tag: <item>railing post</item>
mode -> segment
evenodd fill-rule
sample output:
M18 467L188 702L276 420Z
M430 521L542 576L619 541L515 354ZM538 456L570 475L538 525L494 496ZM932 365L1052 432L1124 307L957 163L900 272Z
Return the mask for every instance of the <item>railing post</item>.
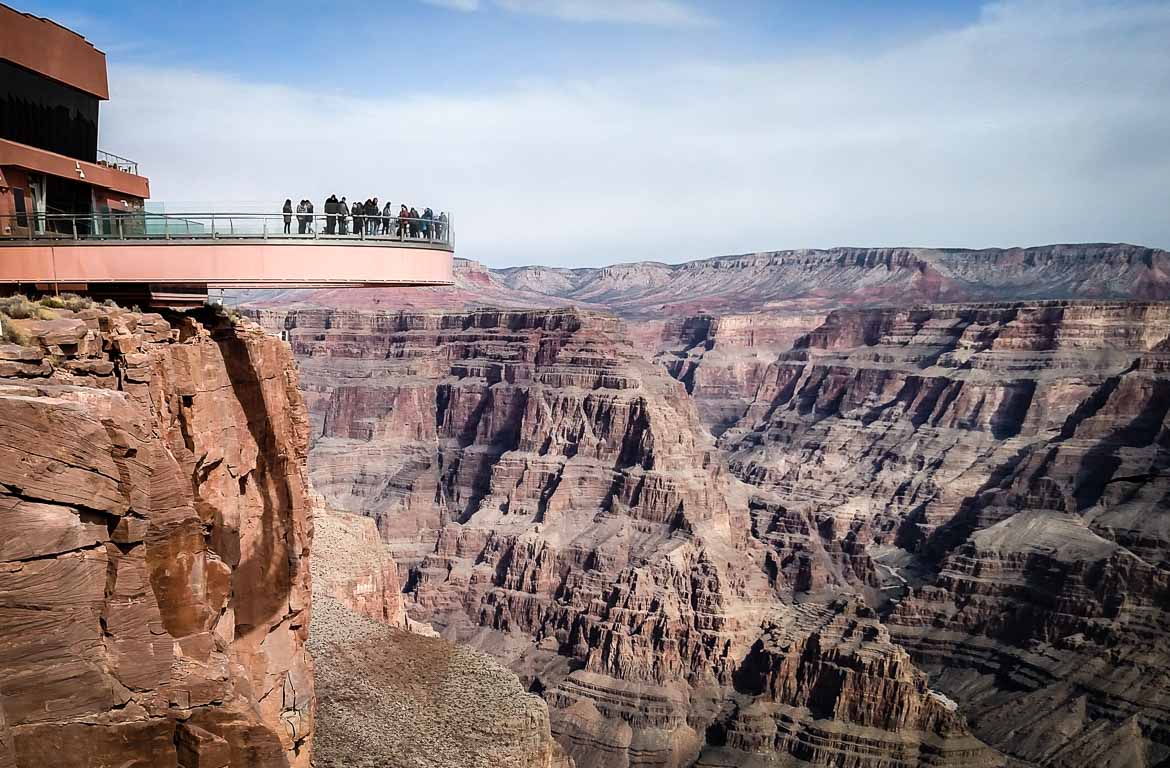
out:
M266 215L262 221L263 229L263 235L262 239L267 240L268 238L267 219Z
M73 240L79 240L78 234L77 219L75 214L71 218L71 224L72 228Z
M123 224L123 220L120 215L116 217L117 228L120 241L125 239Z
M163 213L164 229L164 238L168 240L170 239L169 226L169 217Z
M215 218L214 214L210 216L211 222L211 233L212 239L217 239L217 236L215 224Z

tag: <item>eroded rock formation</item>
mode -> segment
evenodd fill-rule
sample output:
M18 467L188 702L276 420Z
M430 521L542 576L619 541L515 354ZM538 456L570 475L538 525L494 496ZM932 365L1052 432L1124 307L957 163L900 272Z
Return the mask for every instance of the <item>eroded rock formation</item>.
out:
M700 419L710 432L717 437L744 417L769 366L799 339L822 323L825 314L805 314L709 315L692 316L663 323L653 342L661 350L657 357L673 377L683 382L697 409ZM657 331L657 323L651 321L632 321L628 324L637 330L647 326Z
M353 612L389 626L405 629L410 627L403 600L401 580L397 564L383 543L372 519L327 509L325 500L316 495L314 499L314 555L312 568L314 593L337 601Z
M98 308L80 311L56 310L52 319L4 321L23 344L0 345L0 640L0 766L107 766L126 768L308 767L313 727L313 671L305 646L308 631L310 519L306 502L306 417L292 357L283 345L256 327L204 326L187 316L173 326L159 316Z
M615 319L575 310L530 312L372 313L304 310L262 313L265 324L289 332L313 415L313 480L331 504L373 516L399 562L408 569L407 611L501 658L549 702L554 734L580 766L691 765L695 760L758 759L761 749L790 762L833 754L857 766L909 765L928 752L936 765L999 765L1001 758L969 734L960 715L950 711L870 615L830 598L805 608L792 600L803 587L765 533L754 528L767 508L750 485L732 476L682 384L625 338L627 329ZM802 674L829 680L845 659L853 659L853 678L833 694L750 682L748 673L799 645ZM861 702L874 687L898 692L897 716ZM765 721L785 727L788 736L739 738Z

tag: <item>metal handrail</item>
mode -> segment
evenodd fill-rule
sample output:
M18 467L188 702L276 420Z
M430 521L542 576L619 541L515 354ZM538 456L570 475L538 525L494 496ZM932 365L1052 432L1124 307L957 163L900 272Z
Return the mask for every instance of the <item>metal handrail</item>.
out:
M96 159L97 164L111 168L126 173L138 176L138 162L98 149Z
M202 239L327 240L368 241L453 244L451 218L400 217L396 216L306 213L155 213L144 211L111 211L88 214L28 213L0 215L0 241L23 240L198 240ZM360 231L354 232L360 222Z

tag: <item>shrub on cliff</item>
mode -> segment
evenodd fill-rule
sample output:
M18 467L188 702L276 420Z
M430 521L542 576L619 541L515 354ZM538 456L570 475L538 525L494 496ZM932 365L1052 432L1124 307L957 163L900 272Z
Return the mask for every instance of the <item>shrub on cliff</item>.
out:
M13 326L11 322L12 318L5 314L0 312L0 341L5 343L16 344L23 346L27 346L30 342L28 335L20 329Z
M64 293L54 296L47 296L39 300L42 306L54 309L66 309L70 311L76 312L94 307L95 303L92 299L71 293Z

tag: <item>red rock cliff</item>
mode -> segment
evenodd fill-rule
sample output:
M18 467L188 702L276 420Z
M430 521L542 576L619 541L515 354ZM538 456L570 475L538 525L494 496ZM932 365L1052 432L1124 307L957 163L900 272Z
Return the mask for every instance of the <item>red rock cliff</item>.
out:
M160 316L99 308L80 311L55 310L56 319L4 321L21 345L0 345L0 559L0 765L21 767L117 765L121 768L308 767L313 728L313 675L306 644L310 603L309 548L311 533L305 466L307 420L292 358L283 344L259 330L220 323L210 331L188 317L171 325Z

